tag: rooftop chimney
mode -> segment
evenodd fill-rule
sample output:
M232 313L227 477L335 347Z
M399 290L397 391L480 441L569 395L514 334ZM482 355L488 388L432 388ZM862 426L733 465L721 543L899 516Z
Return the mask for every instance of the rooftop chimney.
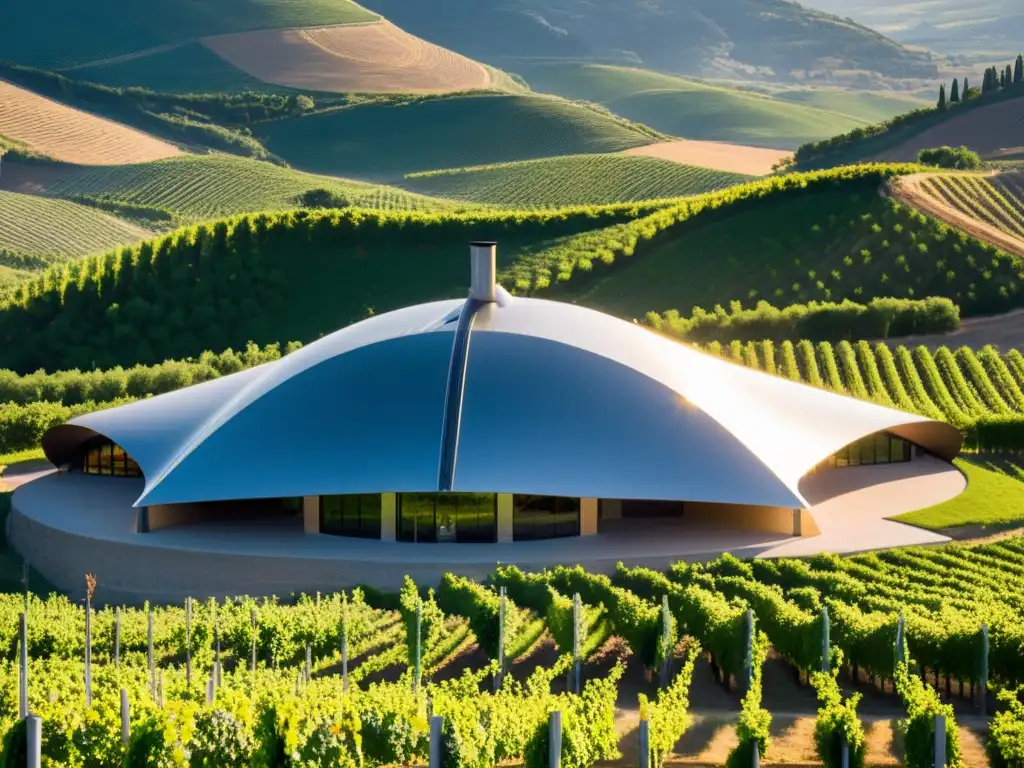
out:
M471 284L469 298L483 302L496 302L496 243L489 241L475 241L470 243L471 263Z

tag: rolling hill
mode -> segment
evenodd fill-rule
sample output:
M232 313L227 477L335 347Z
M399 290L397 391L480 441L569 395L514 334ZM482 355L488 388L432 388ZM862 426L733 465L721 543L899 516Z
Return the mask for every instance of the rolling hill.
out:
M885 37L852 22L780 0L625 0L612 4L595 4L586 0L440 0L430 3L410 3L405 0L367 0L367 6L414 34L473 58L516 72L519 62L541 59L602 61L659 70L700 74L742 71L789 79L794 71L874 70L888 77L931 77L938 71L928 54L903 48Z
M648 144L666 138L644 127L631 124L608 113L553 97L536 96L472 95L457 97L413 100L405 104L373 104L352 106L303 117L264 123L256 126L256 132L270 150L293 165L306 171L395 183L408 173L574 154L590 154L614 152Z
M104 257L102 270L92 261L61 265L60 274L21 290L0 308L0 368L76 367L100 359L106 364L156 361L254 341L309 340L365 316L417 302L460 295L464 289L465 242L482 237L499 241L499 280L512 291L578 302L627 317L644 317L647 312L761 300L781 306L796 301L945 296L959 305L964 316L995 313L1024 305L1024 264L1018 259L878 194L885 178L920 170L920 166L856 166L824 172L773 177L700 196L641 205L538 212L479 211L460 214L378 213L354 210L263 214L207 224ZM125 323L145 347L111 343ZM130 304L117 298L130 294L135 280L151 287ZM52 293L74 290L63 303L46 298ZM119 275L113 282L96 283L100 274ZM117 266L127 260L138 266L129 271Z
M309 190L324 189L336 196L334 200L369 209L441 211L459 208L457 203L433 199L398 189L303 173L264 162L227 155L192 155L149 163L72 170L46 187L45 194L54 197L72 198L83 196L123 202L168 211L179 221L186 222L206 220L241 213L302 207L298 197Z
M403 183L405 188L428 195L506 207L527 209L564 207L576 205L595 205L695 195L750 180L752 176L704 169L655 158L617 155L576 155L408 175Z
M6 10L4 58L17 63L49 69L98 64L131 55L135 57L206 36L256 30L373 22L377 16L349 0L196 0L183 4L177 0L150 0L145 3L135 3L124 0L99 0L85 4L71 0L41 0L37 2L16 4Z
M597 103L629 119L644 123L662 132L695 140L709 140L793 150L802 143L841 133L866 123L859 118L795 100L784 100L753 92L714 86L681 77L636 68L580 63L519 64L518 69L535 90ZM850 101L860 98L851 94Z
M0 248L20 254L33 254L79 256L124 244L131 244L153 236L152 232L91 208L71 202L9 192L0 192Z
M43 97L25 89L0 80L0 134L50 158L70 163L94 165L141 162L181 155L182 151L175 146L144 133L89 113L80 111Z

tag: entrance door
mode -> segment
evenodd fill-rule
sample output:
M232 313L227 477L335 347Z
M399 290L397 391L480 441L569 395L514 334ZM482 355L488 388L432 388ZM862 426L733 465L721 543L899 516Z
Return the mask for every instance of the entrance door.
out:
M398 540L410 542L444 542L448 543L493 542L497 540L496 507L496 494L444 493L404 493L398 495Z

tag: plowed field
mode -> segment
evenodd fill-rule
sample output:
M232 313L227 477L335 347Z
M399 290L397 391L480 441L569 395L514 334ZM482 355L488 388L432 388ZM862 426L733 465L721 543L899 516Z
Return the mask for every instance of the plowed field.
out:
M40 153L61 161L83 165L113 165L144 162L185 154L177 147L131 128L61 104L0 80L0 134L17 141Z
M488 88L492 85L488 71L477 62L409 34L387 21L306 29L268 30L203 38L203 43L234 66L265 82L297 88L336 92L446 92Z
M772 165L790 156L791 152L710 141L684 141L662 142L626 150L623 154L648 156L671 161L685 165L707 168L734 173L753 175L766 175L772 172Z

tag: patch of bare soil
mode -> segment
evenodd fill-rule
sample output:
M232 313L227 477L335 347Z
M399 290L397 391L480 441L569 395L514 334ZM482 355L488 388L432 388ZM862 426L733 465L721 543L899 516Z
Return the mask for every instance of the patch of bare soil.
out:
M145 162L185 154L175 146L127 126L70 107L0 80L0 134L25 145L37 152L63 162L84 165L116 165Z
M773 165L793 155L789 151L769 149L709 141L682 140L682 141L661 142L627 150L622 154L650 156L683 164L723 171L760 176L771 173Z
M956 146L965 145L985 157L1011 159L1024 155L1024 99L1017 98L977 108L951 118L910 138L902 144L881 153L871 159L879 161L914 161L921 149L945 146Z
M889 344L903 344L910 347L924 345L932 350L942 346L947 346L953 349L966 345L976 349L991 343L1004 351L1016 348L1024 348L1024 308L999 315L964 319L957 330L943 334L933 334L898 337L884 340Z
M269 30L213 36L202 39L203 44L236 67L265 82L296 88L335 92L450 92L489 88L492 84L489 72L477 62L414 36L385 20L371 23L343 25L318 28Z

